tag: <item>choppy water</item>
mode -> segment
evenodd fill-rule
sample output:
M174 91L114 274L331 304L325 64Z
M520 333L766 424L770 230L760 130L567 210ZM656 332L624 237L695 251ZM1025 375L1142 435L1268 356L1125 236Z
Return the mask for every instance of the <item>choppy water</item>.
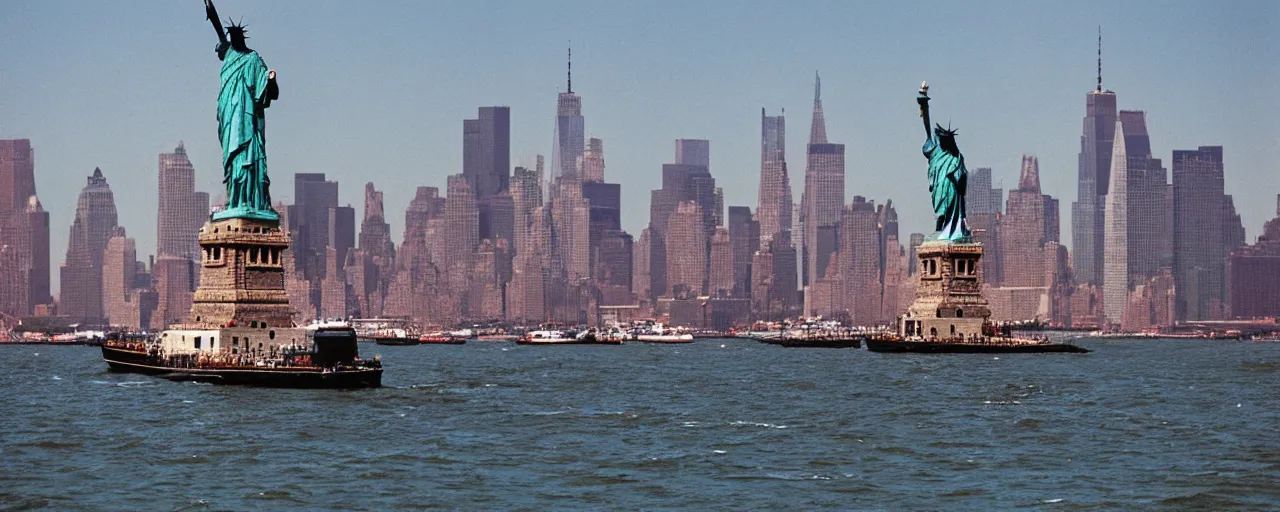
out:
M1085 341L1096 353L1081 355L882 355L852 350L790 349L741 341L703 340L693 345L657 345L526 347L503 343L402 347L361 346L366 355L381 353L387 366L383 389L340 392L254 389L171 382L135 375L108 373L95 347L0 346L0 507L97 510L464 509L948 509L1038 508L1043 509L1280 509L1280 344L1183 341Z

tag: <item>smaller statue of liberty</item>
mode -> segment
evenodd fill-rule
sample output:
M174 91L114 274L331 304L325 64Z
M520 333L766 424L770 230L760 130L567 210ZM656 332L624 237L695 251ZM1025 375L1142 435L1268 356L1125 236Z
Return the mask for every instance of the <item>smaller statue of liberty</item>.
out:
M211 0L205 0L206 15L217 33L219 40L216 50L222 65L220 76L221 84L218 105L219 136L223 153L223 168L227 199L226 209L213 215L214 220L238 218L278 221L279 216L272 206L269 191L270 182L267 170L264 111L279 95L275 70L269 70L258 53L247 47L245 27L237 23L228 22L225 33Z
M936 232L932 238L936 240L956 242L969 242L972 238L965 221L965 199L967 180L967 170L962 156L956 143L956 131L948 127L944 128L940 125L930 128L928 87L927 83L922 82L917 100L926 133L926 140L923 147L923 154L929 160L928 177L936 223Z

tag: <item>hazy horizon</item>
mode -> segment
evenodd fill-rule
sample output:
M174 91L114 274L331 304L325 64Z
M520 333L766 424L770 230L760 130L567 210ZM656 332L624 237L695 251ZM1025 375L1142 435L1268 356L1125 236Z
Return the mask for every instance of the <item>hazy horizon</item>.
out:
M512 164L532 167L535 154L551 155L556 93L565 90L565 50L572 42L574 91L582 96L587 135L604 139L607 181L623 184L623 227L635 236L647 224L649 191L659 187L661 164L673 161L675 138L710 139L711 172L725 192L725 204L755 207L759 173L760 109L788 113L788 165L799 203L816 69L820 72L829 141L846 145L846 200L858 195L897 205L903 233L928 231L931 223L914 95L921 80L930 81L934 118L957 127L968 168L991 167L999 187L1015 188L1022 153L1038 155L1043 191L1061 200L1062 235L1069 248L1084 95L1096 84L1096 27L1103 29L1103 86L1117 93L1121 110L1146 110L1154 156L1169 167L1172 150L1224 145L1227 193L1232 194L1251 242L1275 211L1280 169L1267 155L1280 141L1276 61L1280 58L1280 6L1266 2L1074 3L1069 5L992 2L862 5L840 2L697 4L667 2L561 3L261 2L218 1L219 13L248 24L250 43L279 74L281 97L267 112L273 199L291 202L294 172L322 172L341 183L341 202L362 211L365 181L385 192L385 210L397 244L402 236L403 212L418 185L445 188L446 176L462 172L462 119L475 117L477 106L510 105ZM7 2L1 23L0 139L30 138L35 149L37 192L51 218L51 274L55 294L77 196L94 167L101 167L115 194L120 223L138 243L139 257L155 252L157 155L184 141L197 174L197 187L217 197L222 190L215 116L219 63L213 49L216 39L199 1L113 4L18 0Z

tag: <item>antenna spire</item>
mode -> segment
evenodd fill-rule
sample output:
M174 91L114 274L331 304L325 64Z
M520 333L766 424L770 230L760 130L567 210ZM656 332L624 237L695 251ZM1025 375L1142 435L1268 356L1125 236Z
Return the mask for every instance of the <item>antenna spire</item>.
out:
M1097 84L1096 92L1102 92L1102 38L1101 25L1098 28L1098 44L1097 57L1098 61L1097 65L1098 69Z
M567 84L567 92L572 94L572 63L571 61L572 57L571 42L568 51L568 61Z

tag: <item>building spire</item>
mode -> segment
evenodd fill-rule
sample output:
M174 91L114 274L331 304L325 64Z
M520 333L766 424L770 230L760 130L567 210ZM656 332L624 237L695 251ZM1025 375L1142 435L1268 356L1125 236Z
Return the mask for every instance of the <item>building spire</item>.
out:
M1097 80L1097 85L1096 92L1102 92L1102 39L1101 26L1098 26L1098 33L1097 66L1098 69Z
M821 88L820 77L817 70L815 70L815 84L814 107L816 109L821 109Z
M815 70L815 90L813 116L811 125L810 144L823 144L828 142L827 137L824 116L821 101L821 88L820 77Z
M572 92L572 63L571 61L572 57L571 42L568 51L568 61L567 84L567 92L571 94Z

